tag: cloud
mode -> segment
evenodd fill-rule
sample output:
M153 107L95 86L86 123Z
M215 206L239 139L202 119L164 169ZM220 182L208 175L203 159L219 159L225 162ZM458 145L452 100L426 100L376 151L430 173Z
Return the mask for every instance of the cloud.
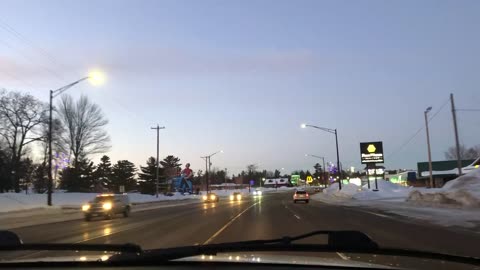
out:
M317 64L317 60L314 54L309 51L298 50L286 51L256 51L249 53L241 52L243 53L233 52L227 53L218 51L196 52L180 50L159 49L137 49L126 54L115 54L103 55L102 62L106 69L114 71L129 72L139 72L148 74L155 73L166 73L182 75L196 75L222 73L239 73L262 72L301 72L314 69Z

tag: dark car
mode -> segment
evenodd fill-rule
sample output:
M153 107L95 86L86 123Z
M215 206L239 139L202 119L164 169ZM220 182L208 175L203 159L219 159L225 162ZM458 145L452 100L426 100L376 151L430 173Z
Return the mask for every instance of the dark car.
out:
M219 196L214 193L208 193L208 194L203 196L203 202L207 203L210 202L218 202L219 200Z
M92 217L100 216L106 219L111 219L117 214L123 214L124 217L128 217L130 213L131 209L131 205L129 199L127 195L117 194L101 194L96 197L90 202L82 206L82 210L84 213L86 221L90 221Z
M309 201L309 194L304 190L297 190L293 196L293 202L296 203L298 202L296 201L304 201L306 203L310 202Z
M241 201L242 197L242 194L239 192L235 192L230 195L230 200L233 201Z

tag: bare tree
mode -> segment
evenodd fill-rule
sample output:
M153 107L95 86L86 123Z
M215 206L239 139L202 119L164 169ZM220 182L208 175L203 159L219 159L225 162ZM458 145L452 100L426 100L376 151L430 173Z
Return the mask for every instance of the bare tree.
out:
M73 156L74 160L74 167L78 163L79 159L93 154L104 153L110 149L110 138L104 128L109 122L104 116L99 106L93 103L85 96L81 96L77 102L74 102L71 96L63 94L56 110L59 119L65 131L60 138L60 143L64 145L70 152Z
M20 191L19 181L18 177L15 173L18 169L20 161L25 154L28 145L34 142L42 139L42 135L39 131L40 127L46 120L47 106L36 98L28 94L19 92L8 92L4 90L0 93L0 135L7 145L8 151L9 149L11 177L16 192Z
M53 152L68 154L68 148L66 148L63 142L62 138L62 134L64 134L65 130L62 125L62 122L58 119L52 119L52 148ZM41 145L43 154L43 162L47 164L49 151L49 148L48 138L49 126L47 121L42 127L40 131L42 135Z
M480 145L475 146L470 148L466 148L464 145L460 145L460 157L462 160L475 159L479 158L480 156ZM448 149L445 153L445 158L448 160L456 160L457 158L456 147L453 146L448 148Z

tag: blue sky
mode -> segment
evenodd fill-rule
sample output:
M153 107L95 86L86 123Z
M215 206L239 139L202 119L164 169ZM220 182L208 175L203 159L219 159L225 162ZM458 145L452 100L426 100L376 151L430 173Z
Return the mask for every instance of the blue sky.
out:
M435 113L447 100L450 93L454 93L458 108L480 108L480 33L480 2L474 1L206 1L2 1L0 36L0 87L28 91L47 102L48 89L62 86L83 76L92 68L99 68L107 72L108 80L103 87L95 87L85 83L68 91L75 97L85 93L102 107L110 122L108 128L113 146L109 154L113 160L128 159L140 165L156 151L156 135L150 128L158 123L167 128L160 135L160 155L173 154L190 163L195 170L204 166L200 156L223 149L226 153L213 157L214 167L228 168L229 172L238 172L253 162L266 169L284 168L288 170L311 168L316 161L303 156L308 153L324 156L333 161L335 157L334 136L312 129L299 129L302 122L338 129L341 159L345 166L359 167L359 141L383 140L388 168L416 168L416 162L426 160L426 143L424 130L402 149L398 148L423 125L423 111L430 105ZM432 152L434 161L443 159L443 152L454 143L450 109L447 104L431 122ZM468 146L480 144L480 112L458 112L461 142ZM5 29L5 23L21 34L21 39Z

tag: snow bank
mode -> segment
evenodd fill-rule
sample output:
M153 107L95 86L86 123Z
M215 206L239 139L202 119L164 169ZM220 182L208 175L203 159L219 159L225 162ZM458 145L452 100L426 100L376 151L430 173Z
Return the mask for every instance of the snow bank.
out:
M448 205L470 207L480 207L480 169L476 169L468 173L446 183L442 188L436 189L432 189L422 192L418 190L410 192L407 201L432 205Z
M408 195L411 190L407 187L402 186L382 179L378 179L377 182L378 187L378 191L374 191L375 185L375 181L373 180L370 181L370 189L368 189L368 183L362 187L362 192L357 193L353 198L359 200L385 199L394 200L392 199L404 201Z
M351 198L359 192L360 192L361 188L354 184L350 184L352 183L342 185L342 189L340 191L338 183L334 183L327 188L323 190L323 193L326 194L336 196L338 197Z
M46 207L47 201L47 194L35 194L13 193L2 193L0 196L0 212L7 212ZM98 193L52 193L52 200L54 207L78 207L90 201L98 195ZM161 195L157 198L156 196L134 193L128 195L132 204L141 203L163 201L180 200L200 198L198 195L182 195L178 193L171 196L167 196Z

